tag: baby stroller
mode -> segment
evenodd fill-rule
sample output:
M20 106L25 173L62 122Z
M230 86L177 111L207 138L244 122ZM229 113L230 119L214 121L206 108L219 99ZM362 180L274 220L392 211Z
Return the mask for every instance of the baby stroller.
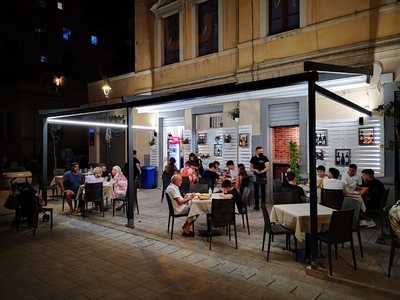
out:
M5 205L7 208L15 210L15 218L14 222L17 230L17 232L20 228L21 223L25 222L29 227L33 228L33 234L35 234L38 226L39 214L43 213L42 220L44 222L50 221L50 228L52 231L53 223L53 209L51 208L44 207L42 200L38 196L36 191L30 183L26 182L11 182L11 194L8 199Z

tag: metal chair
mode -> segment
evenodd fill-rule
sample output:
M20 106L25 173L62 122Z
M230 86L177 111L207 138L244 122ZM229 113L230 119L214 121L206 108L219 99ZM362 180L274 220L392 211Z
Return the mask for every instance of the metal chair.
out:
M333 209L340 210L343 204L344 198L343 190L342 190L321 189L321 205L323 205L329 207Z
M104 183L101 182L97 183L86 183L85 186L85 191L83 199L83 205L82 210L83 214L81 215L85 216L87 215L88 205L89 202L91 202L99 205L100 212L101 212L103 217L104 217L103 196L103 184Z
M295 190L288 188L284 187L283 186L279 192L274 192L273 195L273 204L288 204L301 203L305 202L305 200L300 198L298 194Z
M186 217L187 217L189 212L180 214L176 214L172 203L172 200L168 193L165 193L166 198L167 200L169 211L168 223L168 227L167 231L168 233L170 229L171 217L172 219L171 230L170 234L171 241L173 238L173 234L174 224L175 218ZM192 224L193 228L193 233L194 231L194 221Z
M388 208L386 215L386 219L389 225L390 232L391 236L391 246L389 262L388 271L388 277L392 276L391 275L391 271L393 264L394 260L395 252L396 249L400 249L400 239L395 233L392 227L390 222L388 212L389 214L389 210Z
M241 196L242 206L242 207L241 211L238 211L238 215L240 215L242 216L242 220L243 228L247 228L246 227L247 224L247 226L248 235L250 235L250 231L248 215L248 207L249 199L251 191L250 188L246 187L245 187ZM244 218L246 218L246 226L245 223L245 222Z
M359 221L360 221L361 206L361 202L355 199L348 198L347 197L345 201L344 201L341 209L344 210L354 210L353 223L352 229L353 233L357 233L358 241L360 249L360 254L363 259L363 250L361 238L360 227Z
M335 253L337 258L337 243L343 243L350 242L353 260L354 271L356 268L356 260L354 247L353 236L353 225L354 209L349 210L333 211L328 231L317 235L317 239L321 242L327 243L328 248L329 270L330 277L332 274L332 263L331 246L335 244Z
M227 226L229 234L229 240L231 240L231 230L230 226L233 225L234 229L235 241L235 248L238 249L237 239L237 235L235 215L235 203L233 199L212 199L211 213L207 215L207 226L209 242L209 248L211 251L212 235L212 228L217 227L223 227Z
M271 242L274 236L277 235L285 235L286 237L286 250L287 248L290 252L290 238L293 234L294 239L295 251L295 258L297 262L297 240L295 236L295 232L281 224L275 223L270 221L270 217L266 207L265 205L261 205L261 207L264 219L264 228L262 246L262 251L264 251L265 239L267 231L269 235L269 236L267 252L267 261L269 261L270 250Z

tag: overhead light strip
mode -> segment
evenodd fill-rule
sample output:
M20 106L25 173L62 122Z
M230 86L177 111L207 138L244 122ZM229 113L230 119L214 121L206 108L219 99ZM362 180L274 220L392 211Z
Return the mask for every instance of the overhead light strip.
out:
M49 124L53 124L68 125L76 126L97 127L102 127L113 128L126 129L128 125L124 124L109 123L103 122L94 122L86 121L72 120L68 120L56 118L49 118L48 121ZM157 130L157 128L156 127L148 126L137 125L133 125L132 128L136 129L149 130Z

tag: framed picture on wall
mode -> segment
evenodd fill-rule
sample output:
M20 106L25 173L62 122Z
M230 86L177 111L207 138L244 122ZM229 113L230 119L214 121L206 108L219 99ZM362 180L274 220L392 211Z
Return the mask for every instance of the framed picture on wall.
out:
M217 135L215 138L215 143L221 145L223 144L224 140L224 136L222 135Z
M367 128L359 128L358 133L359 144L360 146L369 145L374 145L375 143L375 134L374 129L373 127L369 127Z
M328 146L328 139L327 134L328 136L328 130L326 129L319 129L321 130L316 130L316 146Z
M214 156L217 157L222 157L223 147L221 144L214 144Z
M197 140L198 145L203 145L207 144L207 133L198 133Z
M351 149L335 149L335 165L340 166L349 166L351 162Z
M247 133L242 133L240 134L239 135L239 147L248 147L249 145L249 134Z
M320 161L324 161L325 159L325 151L322 149L317 149L316 152L316 159Z

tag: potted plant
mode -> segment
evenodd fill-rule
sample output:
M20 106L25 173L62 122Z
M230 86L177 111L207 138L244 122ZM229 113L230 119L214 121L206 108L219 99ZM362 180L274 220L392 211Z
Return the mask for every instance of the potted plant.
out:
M295 176L297 181L299 173L299 164L300 156L298 144L296 142L290 141L289 144L289 157L290 155L289 163L291 172L294 173Z

